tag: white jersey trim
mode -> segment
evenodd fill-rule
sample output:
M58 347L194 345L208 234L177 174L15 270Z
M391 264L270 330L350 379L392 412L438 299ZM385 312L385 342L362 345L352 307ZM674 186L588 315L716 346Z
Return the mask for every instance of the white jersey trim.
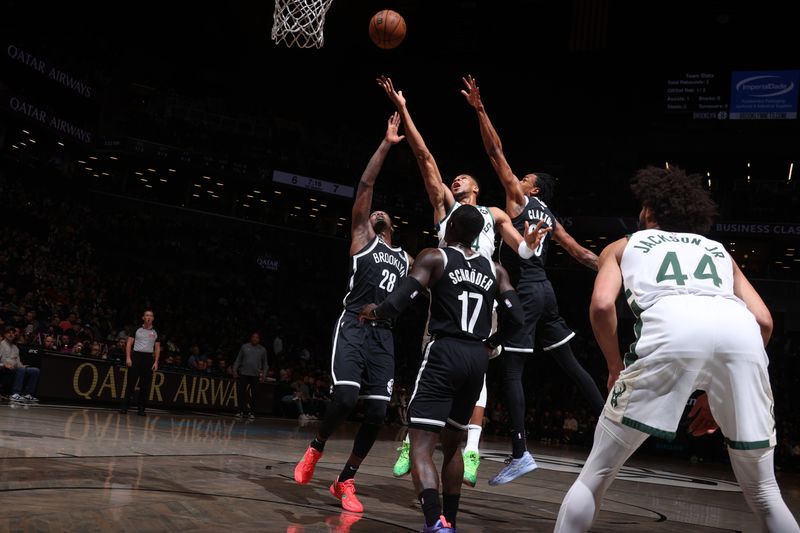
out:
M576 334L577 333L573 332L566 337L562 340L552 345L543 348L543 351L548 351L559 347L569 342Z
M457 423L457 422L450 418L447 418L447 423L463 431L467 431L468 430L468 426Z
M334 385L345 385L354 386L360 389L360 383L349 381L340 381L336 379L334 368L335 358L338 341L339 334L343 319L347 310L343 310L342 314L340 316L337 320L337 324L336 329L334 335L334 339L332 351L331 362L331 375Z
M392 399L388 396L376 395L360 395L359 394L358 399L375 399L380 400L389 401Z
M503 350L509 352L528 353L532 353L535 351L531 348L517 348L505 346L504 345Z
M428 425L433 425L443 427L447 424L444 422L437 420L422 418L411 417L409 422Z

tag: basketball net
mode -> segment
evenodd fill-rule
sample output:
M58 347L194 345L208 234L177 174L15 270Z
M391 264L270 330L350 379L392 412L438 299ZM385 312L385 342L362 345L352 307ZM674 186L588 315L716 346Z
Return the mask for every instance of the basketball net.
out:
M288 47L296 46L301 48L322 47L324 43L323 28L326 14L333 0L275 0L274 21L271 36L276 45L282 42Z

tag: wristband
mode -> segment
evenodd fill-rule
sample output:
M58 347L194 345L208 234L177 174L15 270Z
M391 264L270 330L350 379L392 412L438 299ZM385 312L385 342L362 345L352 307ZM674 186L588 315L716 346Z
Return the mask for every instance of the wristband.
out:
M528 259L534 256L535 251L529 248L524 238L520 243L518 247L518 254L522 259Z

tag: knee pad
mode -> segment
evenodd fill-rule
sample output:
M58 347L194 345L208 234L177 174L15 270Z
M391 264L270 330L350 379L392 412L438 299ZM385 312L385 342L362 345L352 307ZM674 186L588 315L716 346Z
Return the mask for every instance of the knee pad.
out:
M383 424L386 416L388 402L379 400L366 400L364 405L365 411L364 424L371 424L379 426Z
M348 412L354 408L358 399L359 389L356 387L344 385L335 386L333 395L332 404L335 404L348 411Z

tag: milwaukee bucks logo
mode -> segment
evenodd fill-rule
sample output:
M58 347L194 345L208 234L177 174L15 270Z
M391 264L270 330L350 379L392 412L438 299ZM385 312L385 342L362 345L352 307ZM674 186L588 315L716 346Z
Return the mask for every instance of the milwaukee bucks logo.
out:
M618 404L618 399L626 390L626 385L622 382L618 382L612 391L611 395L611 399L610 403L612 407L616 408Z

